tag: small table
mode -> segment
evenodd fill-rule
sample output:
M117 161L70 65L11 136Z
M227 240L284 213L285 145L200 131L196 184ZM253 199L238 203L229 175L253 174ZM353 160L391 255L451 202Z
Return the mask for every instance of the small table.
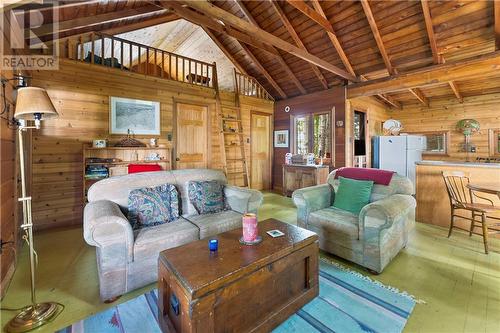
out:
M468 184L467 187L472 190L475 191L491 194L497 195L500 200L500 185L486 184Z
M318 295L318 236L313 232L273 219L259 222L259 233L264 239L260 244L251 246L241 245L239 239L243 233L241 228L226 232L213 237L219 239L219 250L210 254L207 238L161 252L159 258L159 316L160 326L163 332L265 332L270 331ZM265 232L274 229L282 231L285 235L274 239Z

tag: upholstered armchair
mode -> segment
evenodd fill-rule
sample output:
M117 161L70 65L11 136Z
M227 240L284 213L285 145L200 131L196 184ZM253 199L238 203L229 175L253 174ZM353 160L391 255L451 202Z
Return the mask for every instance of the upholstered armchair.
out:
M414 225L416 201L411 195L412 191L412 182L405 177L394 175L388 186L374 184L369 204L363 207L358 215L336 208L332 206L339 184L339 180L335 178L335 170L328 177L327 184L300 189L295 191L292 196L294 202L298 209L297 221L299 226L315 232L319 235L320 249L361 265L379 274L408 242L408 236Z

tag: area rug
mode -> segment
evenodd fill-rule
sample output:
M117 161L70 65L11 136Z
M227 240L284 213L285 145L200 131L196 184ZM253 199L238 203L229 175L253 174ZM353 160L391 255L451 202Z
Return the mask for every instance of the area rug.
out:
M320 289L319 296L307 304L274 330L275 333L288 332L334 332L338 333L371 332L389 333L402 331L417 301L414 297L398 290L387 286L337 264L320 260ZM60 333L136 333L161 332L157 320L157 303L158 295L156 289L145 294L87 318L57 332Z

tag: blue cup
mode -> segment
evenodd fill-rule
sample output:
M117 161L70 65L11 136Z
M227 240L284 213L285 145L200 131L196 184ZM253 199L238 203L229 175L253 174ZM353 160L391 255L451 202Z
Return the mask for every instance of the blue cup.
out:
M218 249L218 240L216 239L210 239L208 243L209 243L209 249L211 252L219 250Z

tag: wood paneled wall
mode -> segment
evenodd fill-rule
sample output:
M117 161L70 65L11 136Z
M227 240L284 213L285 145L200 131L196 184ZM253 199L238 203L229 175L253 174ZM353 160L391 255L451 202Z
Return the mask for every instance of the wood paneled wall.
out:
M0 194L0 235L2 243L5 243L0 255L0 296L2 299L15 269L16 261L16 252L18 245L18 230L19 225L17 217L17 176L16 141L17 131L8 125L7 119L11 118L14 112L13 87L12 80L6 84L5 96L0 96L0 112L6 112L1 115L0 124L0 183L1 187ZM0 31L1 42L4 48L4 54L11 54L8 18L4 13L0 13L0 15L5 15ZM13 70L3 70L0 75L2 79L8 79L13 78ZM4 99L5 98L10 112L4 111Z
M214 94L214 90L182 83L154 78L104 67L61 59L59 71L41 71L33 73L32 85L46 88L60 116L58 119L43 122L42 129L34 134L33 143L33 210L34 222L37 229L81 224L83 207L82 188L83 167L82 162L82 144L90 144L93 139L109 139L111 143L123 137L108 135L109 121L109 97L114 96L159 101L161 113L161 132L159 143L171 148L175 146L173 141L167 141L167 135L173 132L173 123L174 101L186 103L190 102L207 105L209 109L211 122L210 127L211 153L210 168L222 168L222 163ZM273 113L273 102L252 98L240 98L246 143L249 137L250 109L269 113ZM222 105L234 105L234 94L221 93ZM145 140L150 137L136 137Z
M382 123L390 118L389 109L383 104L379 102L373 97L360 97L346 100L346 151L345 149L346 157L346 166L353 166L353 149L354 135L353 137L354 126L353 121L354 111L362 111L366 113L368 118L368 134L370 138L370 142L368 144L367 155L367 159L370 163L371 157L371 138L376 135L382 135Z
M499 107L500 99L500 94L488 94L486 95L468 97L464 98L464 103L459 103L455 98L435 99L430 99L430 105L428 108L418 104L405 105L402 110L391 111L390 116L401 121L404 127L403 132L436 131L450 131L450 151L448 156L436 155L424 155L424 159L437 160L466 160L466 153L460 151L464 142L464 136L456 130L456 124L459 120L467 118L473 118L480 122L481 128L481 132L472 136L471 142L477 146L477 153L470 153L470 159L473 160L477 157L488 157L489 152L488 145L488 129L493 128L500 128L500 111Z
M336 87L331 89L319 92L283 100L281 100L275 103L274 123L274 130L290 130L291 123L290 120L290 115L301 115L324 111L329 111L335 109L332 125L334 128L334 156L333 165L336 167L344 166L346 162L345 157L346 138L345 133L345 87ZM282 187L282 165L284 164L285 154L289 152L292 144L290 135L289 148L274 148L273 169L273 189L280 191ZM338 121L342 121L343 125L338 127L334 124ZM285 106L290 106L290 112L284 112Z

